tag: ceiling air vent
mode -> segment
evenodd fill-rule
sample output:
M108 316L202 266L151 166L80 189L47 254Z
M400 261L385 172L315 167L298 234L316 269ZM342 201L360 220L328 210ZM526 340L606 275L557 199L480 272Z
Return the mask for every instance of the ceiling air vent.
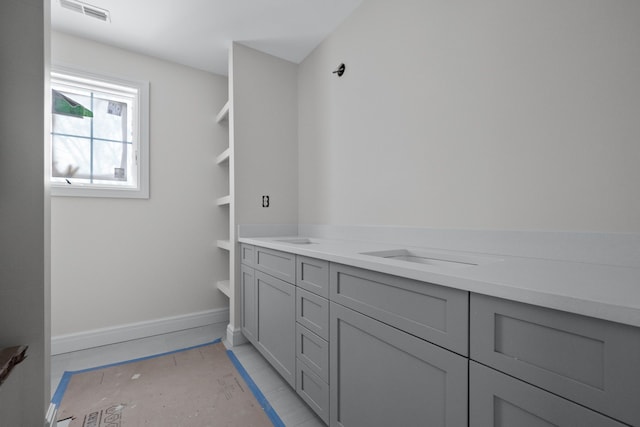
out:
M110 15L108 10L104 9L81 2L73 0L60 0L60 5L64 8L101 20L101 21L110 22Z

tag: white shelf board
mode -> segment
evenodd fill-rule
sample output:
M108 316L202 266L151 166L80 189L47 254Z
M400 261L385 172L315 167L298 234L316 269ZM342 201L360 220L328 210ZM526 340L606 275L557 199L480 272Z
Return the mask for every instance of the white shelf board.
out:
M216 117L216 121L217 123L221 123L228 120L229 108L229 101L227 101L220 111Z
M218 240L217 243L218 248L220 248L229 251L231 250L231 242L228 240Z
M220 165L221 164L228 161L230 157L231 149L230 147L229 147L216 157L216 164Z
M223 281L218 281L216 284L216 288L228 297L230 297L230 291L231 293L230 285L230 281L228 280L221 280Z
M226 195L228 196L221 197L216 200L216 204L219 206L228 205L231 203L231 195Z

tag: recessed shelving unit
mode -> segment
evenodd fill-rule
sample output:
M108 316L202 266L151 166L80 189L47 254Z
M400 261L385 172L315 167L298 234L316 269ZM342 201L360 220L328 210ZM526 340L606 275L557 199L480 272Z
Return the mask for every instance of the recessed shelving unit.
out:
M231 241L229 240L217 240L217 247L224 250L230 251L231 249Z
M230 163L232 158L232 144L229 134L228 145L221 153L216 156L216 164L221 167L225 168L229 174L229 186L226 190L226 194L216 199L216 205L227 212L222 211L221 214L229 217L229 222L227 232L223 235L223 239L217 240L216 244L218 248L228 252L228 275L215 282L215 287L230 299L231 304L233 300L234 266L235 261L234 252L235 240L234 236L233 215L233 187L231 174L233 169ZM230 103L228 100L216 116L215 120L217 124L228 129L229 123Z
M230 195L226 195L228 196L221 197L216 200L216 204L219 206L229 205L231 202L231 197Z
M216 164L221 165L229 161L231 149L229 148L225 149L220 155L217 156L216 160Z
M216 288L219 290L228 297L230 297L230 281L228 280L223 280L216 282Z
M229 101L227 101L220 111L216 117L216 121L217 123L221 123L229 120L228 119L228 118L230 106Z

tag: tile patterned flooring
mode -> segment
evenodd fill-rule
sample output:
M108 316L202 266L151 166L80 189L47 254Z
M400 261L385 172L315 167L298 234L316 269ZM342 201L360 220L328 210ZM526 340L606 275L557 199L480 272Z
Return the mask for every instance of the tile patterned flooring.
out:
M226 331L226 324L216 324L207 326L89 349L52 356L51 363L51 391L53 395L64 372L85 369L152 355L210 342L225 335ZM244 344L231 349L287 427L324 427L324 424L257 351L251 344Z

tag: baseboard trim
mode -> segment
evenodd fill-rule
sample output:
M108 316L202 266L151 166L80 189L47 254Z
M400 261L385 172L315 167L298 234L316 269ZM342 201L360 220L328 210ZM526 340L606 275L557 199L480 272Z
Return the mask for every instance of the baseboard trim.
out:
M227 327L227 337L226 342L228 347L232 347L240 345L249 341L246 338L242 333L240 328L234 329L230 323Z
M157 319L153 320L127 324L111 327L91 330L70 334L55 336L51 338L51 354L55 355L137 339L193 328L219 323L229 323L229 308L224 308L216 309Z

